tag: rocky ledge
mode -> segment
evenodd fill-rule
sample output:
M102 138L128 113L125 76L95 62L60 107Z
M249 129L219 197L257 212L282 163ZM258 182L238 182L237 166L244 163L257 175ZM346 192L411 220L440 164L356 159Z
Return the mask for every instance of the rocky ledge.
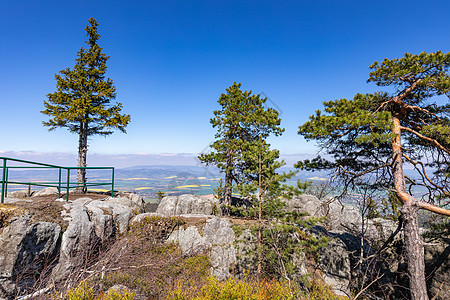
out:
M118 197L83 197L72 201L7 198L6 203L0 206L0 299L10 299L27 293L40 282L46 282L45 287L64 281L70 276L76 283L76 271L88 263L88 259L101 249L105 249L116 236L126 232L128 228L152 218L177 217L184 220L183 226L178 226L164 236L167 243L177 242L185 256L207 252L211 265L211 274L220 279L237 276L255 264L255 236L249 229L252 221L222 217L218 200L189 195L164 197L154 213L144 212L145 202L136 194L124 194ZM312 268L305 256L292 256L296 276L303 276L318 270L326 283L330 284L337 294L349 296L361 273L369 270L360 267L359 256L362 251L367 258L376 251L369 245L386 240L398 227L392 222L383 219L363 220L358 210L353 207L321 201L311 195L300 195L286 202L286 209L291 211L306 212L311 216L323 218L322 225L307 229L308 236L325 236L329 238L328 245L317 253L317 264ZM445 240L437 240L425 247L429 284L429 290L432 295L438 294L438 299L450 299L450 263L448 259L450 245ZM385 274L380 280L381 285L392 283L392 296L396 293L394 285L405 283L405 265L401 258L402 242L401 233L395 238L390 249L383 258L367 266Z

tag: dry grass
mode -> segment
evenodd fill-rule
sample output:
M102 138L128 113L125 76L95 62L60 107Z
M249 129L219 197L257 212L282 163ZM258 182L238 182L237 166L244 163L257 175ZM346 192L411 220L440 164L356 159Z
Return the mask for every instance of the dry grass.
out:
M194 283L203 284L208 276L210 268L209 258L206 254L194 256L183 256L178 246L172 243L164 243L168 236L178 227L186 224L182 218L160 217L149 217L139 223L132 225L130 229L126 234L117 237L116 241L105 251L97 254L97 260L92 260L84 267L76 272L78 276L78 283L86 282L93 287L93 295L100 295L113 286L119 284L124 285L131 289L137 299L163 299L168 292L176 287L177 282L189 280Z

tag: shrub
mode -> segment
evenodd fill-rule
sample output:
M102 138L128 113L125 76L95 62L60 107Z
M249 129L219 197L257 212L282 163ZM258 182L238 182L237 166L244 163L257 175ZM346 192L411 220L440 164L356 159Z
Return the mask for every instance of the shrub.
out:
M107 293L100 293L99 295L95 296L93 291L93 287L90 287L87 282L83 282L77 287L73 289L67 291L66 296L63 298L66 300L130 300L135 299L135 294L130 291L126 289L122 291L118 290L113 290Z
M289 300L293 299L324 300L336 300L347 299L342 297L333 294L329 287L316 281L312 281L308 286L308 293L303 292L298 285L290 284L286 281L271 281L241 280L239 281L232 278L221 283L211 276L203 287L199 289L182 282L177 285L177 288L169 293L166 300L186 300L190 299L199 300L230 300L237 299L260 300Z

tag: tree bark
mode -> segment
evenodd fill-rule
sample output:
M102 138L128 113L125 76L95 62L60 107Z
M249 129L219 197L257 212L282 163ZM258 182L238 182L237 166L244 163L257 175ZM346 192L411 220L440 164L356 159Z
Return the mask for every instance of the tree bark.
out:
M410 286L411 299L416 300L428 299L425 276L424 249L422 239L419 231L418 216L418 207L410 202L402 206L401 210L404 221L404 240L406 255L408 266L408 274Z
M428 296L426 286L424 256L424 250L422 240L419 232L418 213L419 208L415 199L406 192L406 185L402 165L401 132L400 120L397 116L393 116L393 131L395 138L392 144L393 152L393 176L395 189L399 198L403 203L401 211L404 225L404 243L408 268L408 273L410 289L411 299L416 300L427 300Z
M86 126L87 125L82 122L80 122L79 144L78 147L78 167L86 167L87 165L86 161L87 155L87 130ZM86 191L86 170L84 169L78 169L77 177L77 181L78 187L76 188L76 192L79 193L85 193Z
M223 200L223 204L226 205L231 205L232 195L232 180L233 182L232 169L233 171L232 165L233 159L231 150L227 150L227 159L225 177L224 193Z

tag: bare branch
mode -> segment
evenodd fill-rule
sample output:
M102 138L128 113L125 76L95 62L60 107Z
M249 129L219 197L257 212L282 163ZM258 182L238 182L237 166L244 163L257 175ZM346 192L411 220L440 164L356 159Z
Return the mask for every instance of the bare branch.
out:
M443 208L427 203L418 201L417 204L418 207L438 214L450 216L450 210L448 209Z
M392 98L392 101L400 105L402 105L402 100L406 98L409 94L411 94L414 89L415 89L417 85L422 79L419 79L417 80L411 84L411 86L406 89L400 94L399 95Z
M422 179L425 183L425 179L432 185L436 188L442 191L445 195L450 196L450 194L441 187L434 183L429 177L426 172L425 166L424 166L423 162L418 161L414 161L409 157L406 154L402 153L403 157L404 157L412 164L413 164L418 171L421 174L422 178ZM422 172L417 168L417 164L419 164L422 168Z
M429 142L436 147L441 150L449 154L450 154L450 150L441 145L441 144L434 139L427 137L419 133L408 127L406 127L400 126L400 129L407 131L414 134L418 137Z

